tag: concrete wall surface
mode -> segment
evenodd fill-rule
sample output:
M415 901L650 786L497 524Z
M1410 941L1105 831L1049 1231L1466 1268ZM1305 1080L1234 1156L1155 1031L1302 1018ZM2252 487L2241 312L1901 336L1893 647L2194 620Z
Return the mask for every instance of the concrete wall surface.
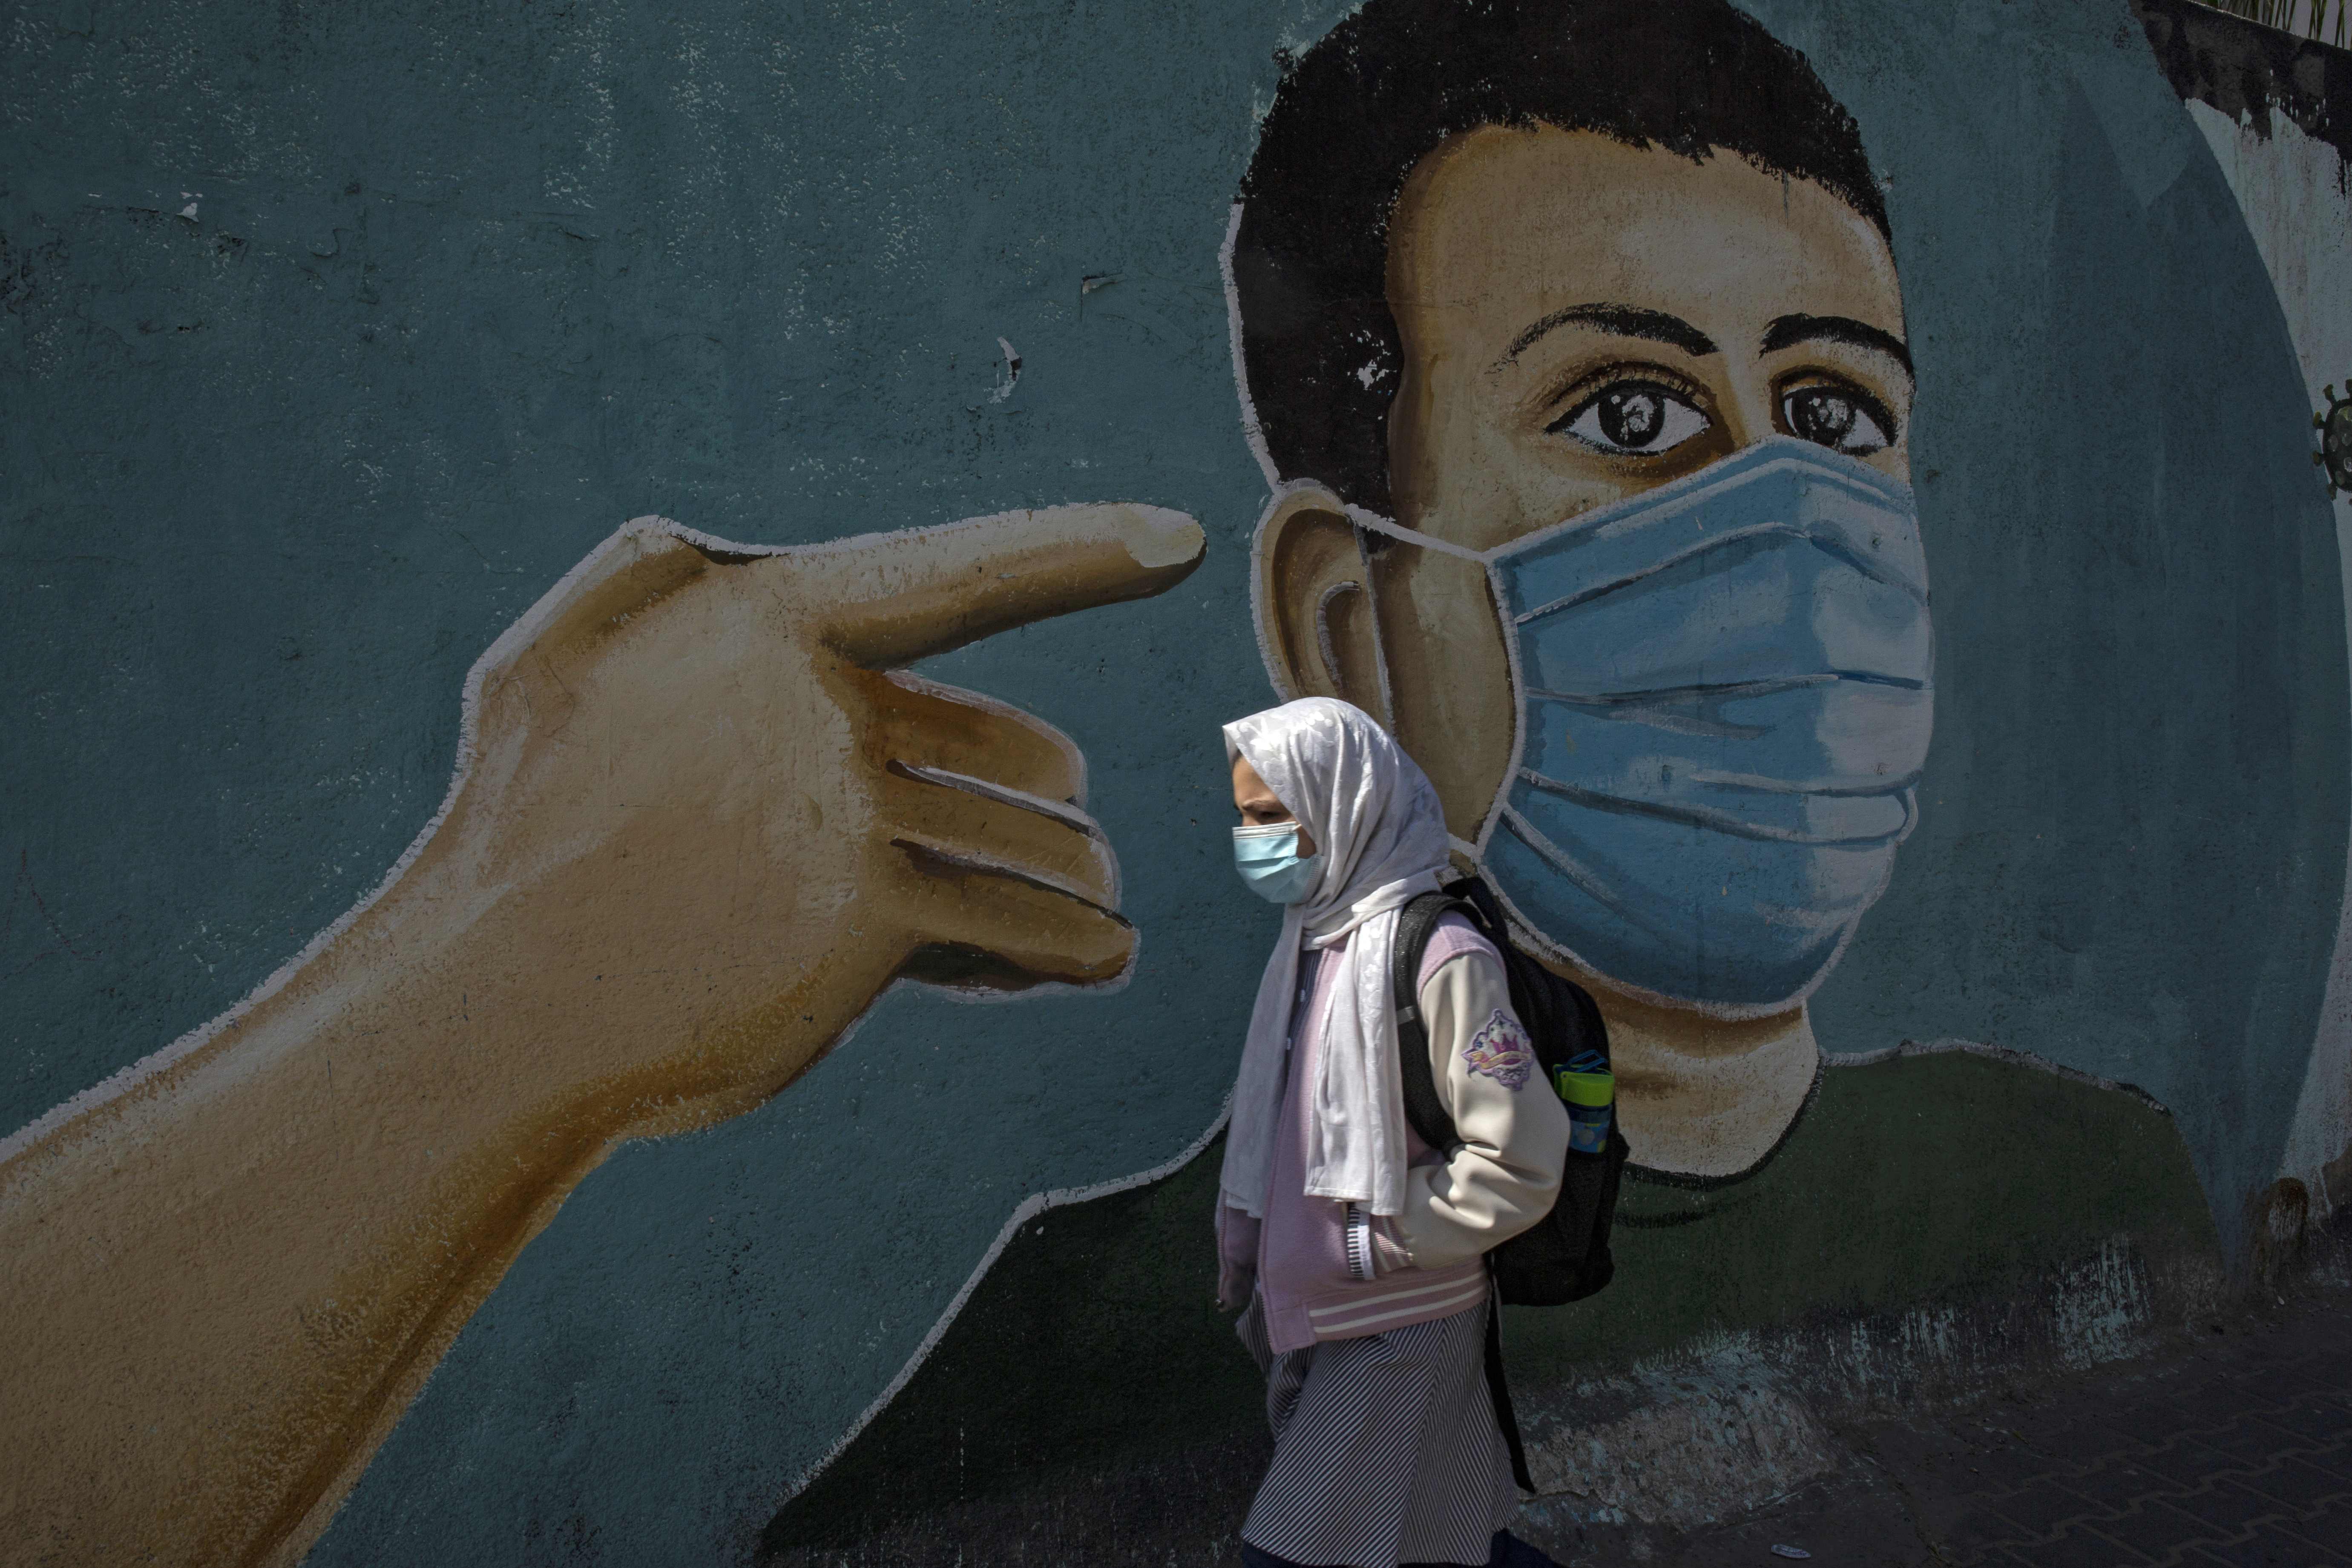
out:
M0 1322L7 1325L0 1563L392 1564L1226 1561L1265 1445L1258 1375L1212 1305L1219 1134L1276 914L1234 884L1222 722L1298 695L1367 707L1433 776L1459 862L1502 894L1524 946L1591 987L1611 1025L1630 1167L1610 1290L1506 1322L1545 1527L1719 1519L1822 1473L1825 1414L2118 1357L2277 1271L2352 1196L2351 684L2352 54L2185 0L1563 0L385 1L364 6L24 0L0 30Z

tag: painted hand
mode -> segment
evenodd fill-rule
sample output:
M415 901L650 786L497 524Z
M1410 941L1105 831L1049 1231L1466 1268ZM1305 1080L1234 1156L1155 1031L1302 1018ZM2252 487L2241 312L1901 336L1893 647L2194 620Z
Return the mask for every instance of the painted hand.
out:
M490 651L469 705L474 760L448 821L427 852L475 903L497 900L544 994L504 998L505 1017L573 1013L573 998L594 998L593 1014L562 1044L555 1077L635 1131L701 1123L768 1097L802 1071L898 976L992 988L1102 982L1124 971L1135 933L1118 914L1117 862L1084 806L1084 760L1066 737L1006 706L892 671L919 659L1040 618L1157 592L1189 574L1203 549L1199 527L1172 511L1115 505L1073 506L767 553L741 552L649 517L610 539Z
M1084 813L1081 758L1058 732L995 703L889 673L910 661L1037 618L1158 592L1198 564L1200 528L1166 510L1071 507L775 552L740 552L646 518L608 540L492 647L467 681L462 776L447 808L378 894L245 1005L24 1138L0 1170L0 1299L14 1352L0 1433L16 1461L0 1529L50 1542L60 1559L289 1565L299 1560L404 1404L531 1235L619 1138L707 1123L755 1104L793 1081L898 976L1003 988L1113 978L1133 954L1109 849Z

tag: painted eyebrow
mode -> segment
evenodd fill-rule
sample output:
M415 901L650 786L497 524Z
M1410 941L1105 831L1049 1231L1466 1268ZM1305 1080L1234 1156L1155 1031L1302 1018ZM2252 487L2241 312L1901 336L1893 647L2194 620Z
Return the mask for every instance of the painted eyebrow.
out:
M1908 376L1916 376L1906 343L1892 334L1854 319L1839 316L1820 317L1792 313L1776 319L1767 327L1759 351L1769 354L1803 341L1831 341L1877 351L1894 359Z
M1713 340L1684 319L1662 311L1622 304L1592 303L1570 307L1549 314L1520 332L1493 367L1499 371L1549 331L1568 324L1590 325L1617 335L1650 339L1679 348L1691 356L1703 358L1721 352Z

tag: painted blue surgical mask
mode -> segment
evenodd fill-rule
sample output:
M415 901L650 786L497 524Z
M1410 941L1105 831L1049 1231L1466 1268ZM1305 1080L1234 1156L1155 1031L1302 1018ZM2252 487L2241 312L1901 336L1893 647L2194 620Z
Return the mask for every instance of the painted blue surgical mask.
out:
M1735 1016L1769 1011L1811 993L1888 881L1897 846L1912 829L1933 714L1927 566L1910 487L1816 444L1780 437L1748 447L1676 482L1578 517L1484 554L1518 689L1517 754L1475 848L1489 879L1525 925L1587 967L1637 990Z
M1320 870L1320 854L1301 856L1298 852L1299 823L1290 822L1237 827L1233 830L1234 860L1240 875L1251 891L1276 904L1290 904L1307 897Z

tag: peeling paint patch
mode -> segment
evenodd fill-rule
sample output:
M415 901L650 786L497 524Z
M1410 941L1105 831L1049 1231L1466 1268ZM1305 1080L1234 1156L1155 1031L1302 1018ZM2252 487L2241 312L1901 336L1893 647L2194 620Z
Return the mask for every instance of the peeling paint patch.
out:
M1528 1444L1529 1467L1540 1492L1569 1494L1594 1518L1625 1519L1685 1530L1752 1510L1839 1469L1838 1452L1827 1431L1806 1405L1782 1389L1752 1343L1742 1337L1699 1364L1644 1368L1579 1387L1570 1420L1551 1422Z
M1010 398L1019 380L1023 362L1021 355L1006 339L1000 337L998 342L1004 362L1003 377L991 395L991 402L1003 402Z
M2109 1241L2094 1258L2061 1271L2054 1283L2053 1324L2057 1353L2065 1366L2077 1370L2133 1355L2142 1347L2152 1315L2147 1291L2138 1265L2120 1242Z

